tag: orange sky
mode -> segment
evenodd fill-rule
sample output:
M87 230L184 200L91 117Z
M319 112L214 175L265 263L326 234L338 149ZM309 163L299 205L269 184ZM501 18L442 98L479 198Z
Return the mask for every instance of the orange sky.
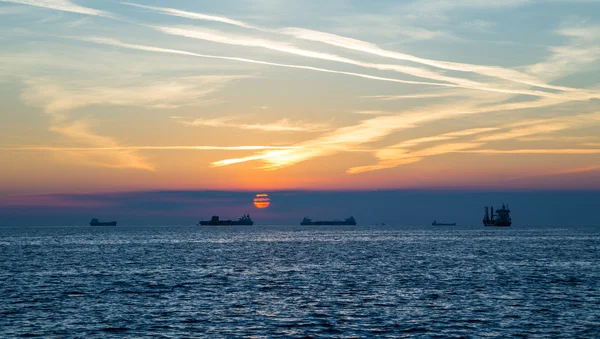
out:
M326 5L316 18L308 3L291 8L276 5L233 8L223 4L191 3L175 10L159 6L95 3L92 8L81 2L51 0L39 3L22 0L0 1L0 28L3 47L0 56L0 194L181 189L262 190L301 189L466 188L600 189L600 85L597 80L600 37L597 20L581 15L599 9L595 3L565 4L558 2L545 6L542 16L540 5L521 1L494 4L468 3L427 6L350 4L341 11L334 3ZM541 28L524 36L511 18L517 13L527 16Z

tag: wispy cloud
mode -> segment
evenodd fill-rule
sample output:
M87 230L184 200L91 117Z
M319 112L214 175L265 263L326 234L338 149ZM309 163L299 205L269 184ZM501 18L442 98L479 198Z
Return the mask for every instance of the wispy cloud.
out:
M476 128L459 131L446 133L444 134L445 136L454 137L460 137L469 136L473 135L486 133L494 131L499 129L499 127L485 127L481 128Z
M311 58L325 60L367 68L402 73L416 77L439 81L438 83L414 81L396 81L399 82L415 84L465 88L474 90L545 97L556 97L553 93L542 91L498 86L490 83L482 83L464 78L452 77L422 68L398 65L368 63L328 53L324 53L300 48L290 44L258 38L241 36L203 28L185 26L181 27L155 26L156 30L169 34L230 45L249 47L257 47L290 54ZM343 46L349 49L348 37L341 42L336 42L335 45ZM554 89L559 89L559 87L537 83L537 87L548 87ZM331 34L309 31L320 36ZM475 68L487 69L490 67L478 66L471 66ZM455 67L454 70L465 70ZM361 47L364 42L360 42Z
M582 145L587 145L587 142L592 141L600 140L600 136L566 136L548 135L543 136L529 136L518 138L519 141L529 142L550 141L567 142L582 143Z
M590 114L582 114L571 116L551 118L549 119L540 119L526 120L510 124L503 126L503 131L481 137L476 140L481 141L494 141L515 139L524 137L547 134L571 128L589 125L600 124L600 113L592 113Z
M368 99L375 99L384 101L388 101L408 99L425 99L440 98L449 97L464 96L466 93L452 92L440 92L436 93L425 93L417 94L395 95L382 95L362 96L359 98Z
M126 43L115 39L99 37L78 38L81 40L101 44L115 46L123 48L153 52L192 56L204 58L226 60L248 63L288 68L309 70L314 71L334 74L338 74L374 80L399 83L449 87L459 87L451 84L434 83L404 80L370 75L361 73L340 71L336 70L300 65L277 63L238 57L221 56L195 53L181 50L142 45Z
M131 150L123 149L118 149L120 146L113 138L95 133L87 122L79 120L71 122L59 121L55 121L51 127L50 130L81 143L97 147L115 148L114 152L105 153L100 156L90 156L84 152L73 150L68 151L71 157L79 160L78 162L90 165L113 168L129 168L142 170L155 171L155 166L147 161L147 159Z
M210 119L204 118L195 119L190 121L179 119L181 123L193 126L222 127L233 128L248 130L254 130L268 132L316 132L328 130L330 127L324 124L319 124L303 122L291 122L287 119L281 119L272 123L241 123L239 117L223 117L219 118L214 118Z
M28 86L23 93L23 99L28 103L34 106L41 106L49 113L56 113L92 105L120 105L143 106L155 108L173 108L185 105L197 105L213 101L208 96L218 91L228 84L237 80L249 78L245 75L220 76L210 75L206 76L181 77L170 79L142 79L109 85L77 81L67 81L55 82L49 79L41 78L32 78L25 81Z
M476 150L471 150L461 151L464 153L491 154L600 154L600 149L513 149L509 150L493 149L480 149Z
M184 104L197 104L205 102L206 96L218 90L230 82L243 78L243 76L207 76L180 78L176 80L138 83L123 85L93 85L86 82L70 81L54 82L48 79L40 78L32 78L25 80L26 86L22 94L23 100L30 105L42 107L51 117L51 123L50 130L76 142L91 146L91 148L68 148L62 149L80 162L91 165L115 168L130 168L153 171L156 167L145 158L135 152L141 149L123 147L113 138L94 132L90 123L81 119L72 119L70 112L78 108L93 105L126 105L143 106L155 108L172 108ZM89 151L93 149L107 151L98 156L90 156Z
M277 152L273 151L268 151L252 156L241 158L218 161L213 163L214 166L224 166L248 161L263 160L266 164L261 168L268 169L276 169L285 167L317 157L353 150L361 145L379 140L393 132L405 129L413 128L419 124L436 118L431 115L426 115L418 114L412 114L380 116L362 121L355 125L339 128L325 135L318 138L297 144L300 148L296 150L289 150Z
M227 151L241 151L264 150L295 149L300 148L296 146L262 146L252 145L250 146L125 146L103 147L63 147L41 146L6 147L0 148L0 151L37 151L60 152L94 152L117 151L178 151L182 150L203 151L218 151L222 150Z
M429 143L448 140L454 139L454 137L445 135L441 135L437 136L434 136L418 138L402 142L391 147L387 147L386 149L395 148L401 148L399 149L416 146L425 143Z
M545 60L529 67L529 72L537 76L550 80L560 79L565 76L582 71L584 67L600 59L600 26L595 25L591 25L584 21L572 22L563 23L561 28L556 31L556 34L571 39L567 45L550 47L549 49L552 54Z
M184 11L167 8L145 6L132 4L132 5L153 10L161 13L194 19L220 22L240 27L277 33L294 37L300 39L323 43L338 47L362 52L393 59L408 61L453 71L471 72L543 88L566 91L574 90L566 87L549 85L527 74L514 70L500 67L476 65L427 59L403 53L383 49L374 44L329 33L301 28L292 27L275 30L271 29L265 29L232 19L193 12ZM367 67L384 70L390 70L441 81L445 81L469 88L482 90L499 91L507 93L508 89L499 89L472 81L444 76L435 73L427 70L395 65L371 64L329 54L305 50L276 42L253 38L226 36L221 33L187 27L163 27L154 27L166 33L210 41L245 46L260 47L303 56L346 63L362 67ZM457 7L470 7L474 6L489 7L499 7L519 5L525 2L514 0L501 5L493 5L476 2L465 4L455 4L451 6L446 2L426 2L418 7L434 7L439 10ZM524 94L531 95L541 95L541 92L532 91Z
M14 15L23 14L26 10L26 8L22 6L16 5L18 6L4 6L0 8L0 15Z
M377 164L373 165L355 167L348 169L347 174L356 174L371 171L393 168L403 165L420 161L428 157L440 155L478 147L484 144L480 142L446 143L444 142L463 137L486 133L496 130L498 128L474 128L465 130L450 132L435 136L417 138L404 141L391 146L386 147L375 152L375 156L380 160ZM423 144L436 142L443 142L425 149L417 150L410 150L410 149Z
M584 21L566 22L555 32L570 43L552 48L547 59L531 66L497 66L446 61L432 51L421 55L436 55L435 59L420 57L415 46L409 46L403 51L393 49L380 38L378 44L328 32L299 27L267 28L232 17L124 2L128 6L171 16L185 23L181 18L231 26L228 31L160 23L135 24L135 30L152 29L161 33L155 46L124 42L116 39L99 37L71 37L67 38L92 43L132 50L226 61L340 75L413 86L374 87L365 93L351 92L352 98L375 99L376 102L347 103L343 111L365 115L361 117L352 114L340 120L346 125L340 127L306 120L273 118L272 122L245 117L177 118L184 125L268 132L324 132L287 146L127 146L97 131L91 122L76 117L74 112L88 106L111 105L166 109L215 103L220 99L214 95L233 82L250 77L245 75L213 76L164 76L124 77L125 81L112 82L106 78L95 77L91 80L54 80L51 74L26 77L22 98L25 103L42 108L51 118L51 130L71 140L74 147L32 146L0 148L0 151L42 151L71 154L86 163L112 167L154 170L156 166L140 155L145 151L180 150L250 151L240 157L213 162L213 166L223 166L255 160L265 169L279 169L319 157L354 151L368 152L376 157L373 164L351 167L347 172L352 174L399 166L448 153L522 154L596 154L596 140L563 139L564 150L550 142L538 150L529 144L523 149L505 149L521 141L548 140L568 129L586 128L598 123L597 116L580 114L544 119L517 118L513 111L545 116L540 108L562 106L569 111L594 104L585 101L600 98L600 92L593 88L566 87L575 81L551 82L567 75L580 72L600 58L598 27ZM422 13L441 17L458 9L494 9L520 6L533 2L525 0L512 0L503 2L420 0L394 5L407 10L406 16ZM94 16L116 18L112 13L81 6L66 0L0 0L4 2L28 5ZM483 119L461 120L465 125L447 133L433 133L426 125L446 119L455 119L493 112L491 123ZM438 38L444 44L456 38L439 26L426 29L404 23L425 39ZM489 23L481 20L467 21L462 17L456 22L471 30L489 27ZM167 48L182 40L173 36L200 40L187 50ZM191 52L214 49L225 44L231 56ZM285 58L293 60L303 59L307 64L269 62ZM262 55L261 60L245 58L249 49ZM507 120L526 119L511 123L496 123L501 115ZM173 115L190 116L188 112L176 111ZM360 95L368 93L392 93L392 95ZM363 69L359 72L348 72L341 69ZM259 105L261 101L252 101L248 107ZM88 16L89 25L97 20ZM413 99L409 102L392 102Z
M526 136L550 133L563 130L572 126L567 123L554 122L556 123L546 123L537 125L533 125L521 128L514 129L504 132L496 133L492 135L489 135L478 138L478 140L483 141L488 141L508 140Z
M45 8L62 11L82 14L96 16L107 17L111 18L115 16L108 12L104 11L81 6L67 0L0 0L0 2L8 2Z
M474 129L469 129L441 134L436 136L424 137L407 140L386 148L393 148L402 149L412 147L426 143L430 143L439 141L443 141L455 139L461 137L469 136L486 133L497 130L500 128L472 128Z
M531 4L534 0L510 0L494 2L495 1L475 0L459 0L455 1L439 0L415 0L401 4L398 9L399 10L408 15L420 19L429 19L438 21L447 19L448 13L454 11L476 9L483 10L487 9L492 10L497 10L505 8L513 8Z
M427 41L436 39L442 41L461 41L449 30L444 30L437 27L423 27L423 22L420 21L406 20L406 16L403 20L398 20L398 15L390 14L358 13L354 13L350 16L345 16L329 18L334 24L331 30L336 33L353 36L362 36L366 35L376 37L384 37L390 40L404 43L419 41Z
M125 2L122 2L122 4L133 6L150 10L158 12L169 15L181 17L191 19L218 22L240 27L244 28L257 29L261 29L259 28L240 21L221 16L190 12L171 8L157 7Z
M246 157L242 158L221 160L212 163L213 166L217 167L230 165L249 161L262 160L267 160L277 158L281 159L286 157L293 153L288 150L277 150L273 151L267 151L260 154Z
M386 111L376 110L360 110L358 111L353 111L352 113L364 115L372 115L376 116L383 115L395 115L395 113Z
M219 161L212 164L216 166L222 166L244 162L260 160L266 163L262 168L267 169L276 169L285 167L317 157L354 150L362 145L377 141L395 132L412 128L435 121L469 115L501 111L519 110L549 106L564 102L546 98L530 102L478 106L468 103L455 106L449 105L431 106L428 111L416 110L414 112L394 115L380 116L362 121L356 125L340 128L318 138L297 144L302 148L295 150L289 150L281 152L274 152L266 151L254 156ZM490 141L487 133L502 129L498 127L484 127L455 132L440 137L458 137L486 133L481 139L487 140L475 140L469 144L484 144ZM596 115L592 114L587 116L565 118L564 123L591 120L595 121ZM407 147L402 145L382 148L391 152L397 152L398 147ZM547 128L538 130L536 133L548 132L550 124L558 123L557 121L547 122ZM505 132L498 132L493 139L504 140ZM417 159L410 162L419 161L424 155L422 154L418 157L403 157L403 159ZM534 135L534 130L519 135ZM517 128L515 124L503 128ZM527 125L532 125L536 122L530 121ZM417 144L423 143L421 139ZM361 168L361 172L367 168ZM367 167L374 169L378 167Z
M413 62L442 69L455 71L470 72L512 81L542 88L567 91L574 89L559 86L555 86L544 83L529 75L510 69L500 67L477 65L435 60L422 58L407 54L383 49L376 45L367 42L327 33L299 28L287 28L280 31L283 33L297 38L324 43L338 47L359 51L370 54L393 59ZM479 88L483 90L493 90L485 85L476 85L470 82L463 82L464 86L468 88ZM443 81L452 81L447 78Z
M291 36L300 39L323 43L346 49L354 50L383 57L412 62L447 70L475 73L551 90L568 91L575 91L575 89L547 84L530 75L511 69L493 66L476 65L435 60L417 57L412 55L383 49L374 44L329 33L293 27L276 30L265 29L232 19L199 13L176 10L166 8L142 6L165 14L180 16L195 19L222 22L240 27L278 33ZM250 47L260 47L307 57L333 61L374 69L395 71L418 77L454 84L455 86L479 90L538 96L552 96L550 92L500 87L461 78L445 76L432 71L419 68L404 66L367 63L331 54L301 49L288 44L256 38L226 35L220 32L190 27L167 27L163 26L154 28L166 33L215 42ZM490 6L477 3L457 5L460 6ZM458 6L441 5L435 4L446 8ZM516 0L513 5L524 3Z
M594 150L578 149L556 150L538 150L539 152L530 149L526 150L506 150L502 151L492 150L472 150L476 148L483 146L492 141L515 139L519 137L550 133L580 126L596 122L600 122L598 113L584 114L571 117L562 117L551 119L531 120L490 128L477 128L451 132L439 135L408 140L379 150L374 153L380 162L375 165L356 167L347 170L350 175L370 171L392 168L402 165L419 161L430 156L460 152L510 154L555 154L596 154ZM475 138L471 141L463 143L444 143L446 141L463 137L472 136L485 134ZM430 148L410 152L410 148L426 143L442 142Z
M427 157L451 153L481 146L481 143L451 143L447 144L442 144L412 152L405 149L393 148L388 148L377 151L376 156L380 159L379 163L375 165L356 167L351 168L346 172L349 174L356 174L365 172L392 168L411 163L417 162Z

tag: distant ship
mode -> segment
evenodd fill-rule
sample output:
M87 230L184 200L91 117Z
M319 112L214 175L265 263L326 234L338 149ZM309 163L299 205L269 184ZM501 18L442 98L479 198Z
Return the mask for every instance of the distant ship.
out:
M485 208L485 213L483 223L486 226L502 226L504 227L511 226L512 222L510 215L510 210L508 205L502 204L502 208L498 209L494 214L494 208L490 206L490 212L487 206Z
M102 222L95 218L93 218L90 222L90 226L115 226L117 225L117 221Z
M356 225L356 221L353 217L347 218L342 221L342 220L320 221L314 221L311 219L306 217L302 220L301 225Z
M437 221L433 221L435 222L432 222L432 226L456 226L456 223L438 223Z
M249 214L246 214L241 217L240 217L236 220L225 219L221 220L218 216L212 216L211 220L207 221L200 221L198 225L209 226L218 226L241 225L253 225L254 223L252 219L250 218Z

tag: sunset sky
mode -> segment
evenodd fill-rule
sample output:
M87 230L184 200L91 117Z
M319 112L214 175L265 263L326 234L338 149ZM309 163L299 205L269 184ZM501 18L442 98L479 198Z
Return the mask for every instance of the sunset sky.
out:
M329 1L239 0L205 1L161 0L126 2L106 0L0 0L0 196L33 194L111 192L155 190L230 190L269 191L305 189L329 190L398 188L423 189L600 189L600 1L524 0L447 0L383 1L333 0Z

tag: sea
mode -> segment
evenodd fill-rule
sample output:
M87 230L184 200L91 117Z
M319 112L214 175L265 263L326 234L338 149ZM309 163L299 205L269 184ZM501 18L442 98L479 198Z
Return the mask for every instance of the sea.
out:
M258 226L231 227L167 226L157 227L37 227L0 229L0 337L86 338L465 338L600 338L600 227L532 227L486 228L482 226Z

